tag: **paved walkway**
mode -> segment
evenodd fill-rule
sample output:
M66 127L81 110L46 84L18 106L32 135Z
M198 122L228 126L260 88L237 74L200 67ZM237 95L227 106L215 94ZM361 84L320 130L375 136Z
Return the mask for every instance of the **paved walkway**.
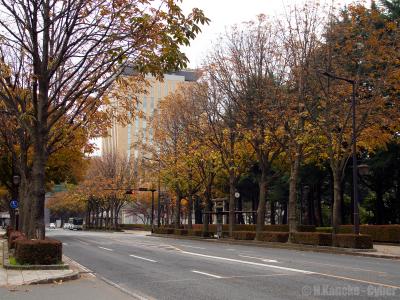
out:
M379 245L374 245L374 249L375 249L378 251L369 253L372 255L376 255L382 257L384 256L388 258L400 258L400 243L398 246L392 245L381 245L377 244Z
M3 241L4 240L0 239L0 286L16 286L37 283L41 281L46 282L60 281L63 277L68 277L76 273L76 270L71 269L69 270L8 270L3 268ZM0 236L4 233L0 232Z

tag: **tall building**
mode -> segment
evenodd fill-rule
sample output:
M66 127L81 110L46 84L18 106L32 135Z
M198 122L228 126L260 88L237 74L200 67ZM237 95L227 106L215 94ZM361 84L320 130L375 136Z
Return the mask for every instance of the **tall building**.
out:
M147 145L152 143L153 137L152 129L149 123L159 102L170 93L176 90L179 84L196 81L199 77L198 72L192 71L180 71L178 72L165 74L162 82L157 80L153 77L145 77L150 83L147 94L138 95L140 103L138 109L142 111L142 115L137 117L133 123L126 126L122 126L114 121L112 128L109 129L108 136L102 139L102 154L111 153L126 157L130 160L139 160L144 154L142 149L139 145ZM124 76L134 76L134 69L126 69Z

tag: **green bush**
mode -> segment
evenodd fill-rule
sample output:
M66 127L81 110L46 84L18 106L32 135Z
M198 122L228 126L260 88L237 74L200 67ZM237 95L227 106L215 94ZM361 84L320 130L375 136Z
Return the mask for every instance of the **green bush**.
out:
M131 230L146 230L150 231L151 229L151 225L147 224L120 224L118 225L120 229Z
M256 235L255 231L233 231L233 235L232 237L237 240L254 240Z
M332 227L316 227L315 231L317 232L326 233L332 233Z
M234 226L234 231L255 231L256 229L256 225L252 224L237 224L235 225Z
M188 235L192 236L205 237L213 237L214 234L211 232L204 232L201 230L195 230L191 229L193 230L188 230Z
M373 241L377 242L400 243L400 225L397 224L393 225L360 225L360 234L370 235ZM349 234L353 233L353 225L343 225L339 227L339 234Z
M335 246L340 247L348 248L363 249L371 249L373 248L373 244L371 236L367 235L344 234L343 234L336 234L334 238L335 240Z
M316 226L314 225L298 225L296 229L297 229L298 232L315 232L316 230Z
M327 233L311 232L294 232L292 238L293 236L293 241L294 243L310 245L331 246L332 244L332 234Z
M20 264L45 265L58 264L62 262L62 242L53 239L37 240L29 240L25 239L16 241L16 248L15 255L16 261Z
M285 243L288 241L289 233L287 232L272 232L262 231L264 232L260 232L257 237L257 240L261 241L270 242L276 242Z
M9 249L14 249L15 247L15 242L20 240L24 240L26 239L25 235L21 232L17 231L13 230L15 231L10 231L8 237L8 245Z
M188 235L188 230L186 229L175 229L174 232L175 235Z
M172 228L161 227L159 228L154 228L154 231L153 232L157 234L174 234L174 229Z
M273 232L289 232L289 226L287 225L264 225L264 231Z

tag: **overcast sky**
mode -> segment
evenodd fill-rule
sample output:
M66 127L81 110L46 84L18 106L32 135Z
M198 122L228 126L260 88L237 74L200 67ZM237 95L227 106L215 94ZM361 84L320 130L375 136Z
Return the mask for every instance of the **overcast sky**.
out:
M225 32L225 28L229 27L232 25L247 21L254 20L258 14L263 14L272 16L279 15L284 13L284 8L290 5L304 3L304 0L183 0L182 7L185 13L189 13L194 6L203 10L205 14L211 21L210 25L202 27L202 32L191 44L190 48L183 48L190 61L189 67L193 68L201 66L202 59L220 34ZM342 4L354 2L350 0L333 0L336 4ZM332 0L324 0L331 4ZM323 0L319 2L325 2Z

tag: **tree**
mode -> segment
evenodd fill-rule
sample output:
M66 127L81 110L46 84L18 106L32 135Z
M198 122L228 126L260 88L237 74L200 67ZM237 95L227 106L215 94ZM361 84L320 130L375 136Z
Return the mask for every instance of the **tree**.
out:
M32 174L27 174L22 163L19 169L21 176L21 194L26 205L23 210L29 210L29 218L24 218L24 231L29 238L45 238L44 222L45 170L49 155L52 151L54 146L65 133L65 126L61 132L54 129L61 118L69 127L68 133L72 136L75 129L85 124L103 103L102 96L115 79L129 63L142 73L150 73L159 76L167 70L180 68L186 65L187 59L179 49L179 45L188 45L200 30L198 24L209 23L200 9L195 9L186 17L182 12L176 1L162 0L157 9L153 7L154 1L133 0L119 1L98 0L92 1L29 0L17 2L8 0L2 0L0 27L2 32L1 64L8 68L1 68L0 83L0 99L7 111L14 116L19 126L28 132L31 139L33 152ZM14 96L16 88L29 91L29 97L22 98Z

